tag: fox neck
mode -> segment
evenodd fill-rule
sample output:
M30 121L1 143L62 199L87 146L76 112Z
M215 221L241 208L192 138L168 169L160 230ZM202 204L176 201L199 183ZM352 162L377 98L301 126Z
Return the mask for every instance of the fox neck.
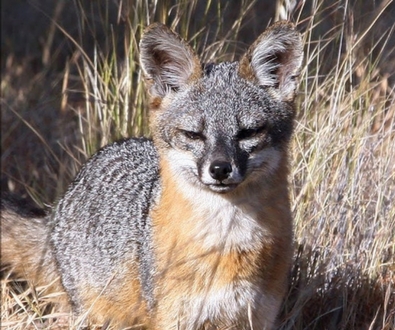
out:
M158 204L152 213L152 217L155 228L167 237L166 241L170 242L175 247L199 246L202 251L209 252L217 251L221 253L227 253L233 251L247 251L259 249L265 241L270 241L275 236L292 235L290 223L289 204L287 186L287 172L286 159L271 179L264 182L256 182L246 183L235 192L224 194L215 193L186 181L172 169L167 160L161 159L161 168L162 193ZM284 228L290 227L289 233L284 233Z
M158 284L155 295L166 297L167 305L161 307L166 315L169 310L178 310L182 307L195 311L197 319L210 319L225 309L229 315L238 315L240 310L247 310L250 303L256 299L269 311L276 307L285 287L285 275L289 269L292 253L292 226L289 208L286 181L286 167L268 188L257 189L248 185L238 188L239 192L233 195L219 195L185 182L170 169L168 162L161 160L162 193L157 205L152 211L151 216L153 223L153 235L156 263L156 280ZM259 287L262 293L250 295Z

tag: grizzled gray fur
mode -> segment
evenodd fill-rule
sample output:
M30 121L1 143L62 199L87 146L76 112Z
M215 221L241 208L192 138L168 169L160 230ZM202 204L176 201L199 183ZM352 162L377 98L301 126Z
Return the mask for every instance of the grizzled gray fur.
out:
M51 241L62 278L62 283L68 293L74 306L79 308L81 291L75 286L87 280L83 276L89 276L89 282L97 286L99 292L111 281L111 276L122 270L118 260L135 260L143 285L145 297L152 303L152 283L153 264L151 247L149 210L159 192L158 157L151 140L143 139L130 139L114 143L99 150L83 167L57 206L53 215L54 226L51 235ZM115 280L109 285L121 286Z

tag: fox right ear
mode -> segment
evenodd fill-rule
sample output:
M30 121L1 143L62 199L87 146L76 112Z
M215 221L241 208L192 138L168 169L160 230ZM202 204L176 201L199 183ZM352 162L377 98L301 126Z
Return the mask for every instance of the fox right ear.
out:
M193 80L199 78L202 74L200 61L189 45L178 35L162 24L155 23L147 27L140 42L140 61L145 77L150 82L150 92L153 97L158 97L162 98L173 91L181 89Z

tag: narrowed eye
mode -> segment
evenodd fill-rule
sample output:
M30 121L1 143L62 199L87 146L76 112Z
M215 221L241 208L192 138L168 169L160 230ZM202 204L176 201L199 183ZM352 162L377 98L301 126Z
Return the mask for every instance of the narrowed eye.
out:
M264 132L266 128L265 126L262 126L257 128L251 129L244 129L239 132L237 136L238 139L240 140L249 139L254 137Z
M180 130L181 133L189 139L192 140L205 140L205 138L203 134L199 132L196 132L184 130Z

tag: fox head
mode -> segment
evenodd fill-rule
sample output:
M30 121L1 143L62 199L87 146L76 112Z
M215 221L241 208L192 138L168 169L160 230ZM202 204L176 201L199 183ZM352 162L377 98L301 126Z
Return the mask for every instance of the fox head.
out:
M239 62L203 65L189 45L164 25L154 24L147 28L140 43L141 65L148 84L151 97L150 121L153 138L161 159L167 162L175 175L180 176L188 182L217 193L227 193L249 181L272 176L277 169L285 154L292 131L295 112L293 103L303 56L301 36L290 22L279 22L267 29L252 45Z

